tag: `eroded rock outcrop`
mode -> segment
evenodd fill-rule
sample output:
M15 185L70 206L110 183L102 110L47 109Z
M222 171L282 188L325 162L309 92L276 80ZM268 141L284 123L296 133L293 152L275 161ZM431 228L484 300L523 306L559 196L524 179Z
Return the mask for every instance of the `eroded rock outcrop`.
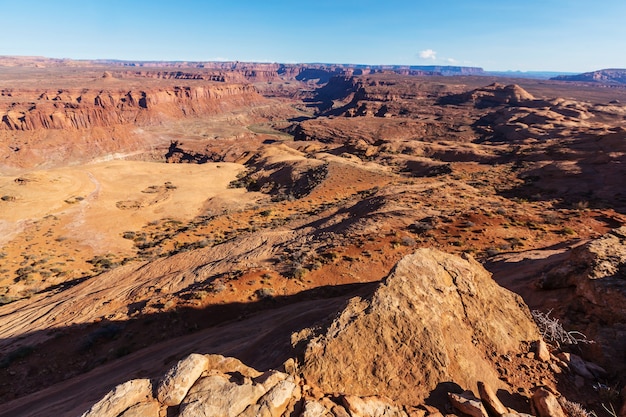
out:
M420 404L441 381L454 381L465 387L475 387L479 379L493 387L502 387L493 362L496 355L518 350L522 341L539 339L537 329L520 297L498 286L478 263L469 257L464 259L432 249L421 249L401 260L373 295L367 298L354 298L332 323L323 334L310 341L306 350L302 371L307 381L318 386L325 392L349 392L360 396L383 395L405 404Z
M534 100L534 96L516 84L504 85L498 83L494 83L487 86L469 91L465 93L445 96L440 99L440 103L445 104L459 104L469 102L473 103L477 107L492 107L507 104L516 105L526 101Z
M164 117L183 117L193 115L217 114L230 105L240 106L254 102L260 102L262 99L253 86L244 84L219 84L200 86L178 86L148 90L60 90L56 92L48 91L18 91L21 101L15 101L0 111L0 130L30 131L44 129L59 129L66 130L105 127L129 123L146 124L157 122ZM1 90L2 95L13 93L9 90Z
M593 305L605 309L607 318L613 317L613 321L626 321L626 226L622 226L593 241L572 250L567 262L546 272L539 283L543 289L560 288L571 286L576 287L576 293Z
M191 354L179 362L159 380L132 380L117 386L102 399L85 412L81 417L116 417L172 415L197 417L202 416L258 416L277 417L289 414L302 395L296 377L275 370L261 373L243 364L239 360L218 355Z

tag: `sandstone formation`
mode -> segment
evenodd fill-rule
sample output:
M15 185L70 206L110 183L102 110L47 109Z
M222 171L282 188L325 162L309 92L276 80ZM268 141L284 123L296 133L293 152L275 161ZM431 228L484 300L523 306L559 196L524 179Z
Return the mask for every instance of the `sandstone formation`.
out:
M621 85L626 84L626 69L604 69L602 70L595 71L574 75L562 75L552 78L553 80L575 82L588 82L604 84L612 84Z
M555 288L574 287L576 294L587 302L609 325L626 321L626 282L624 278L626 273L626 226L611 231L603 236L578 247L571 251L566 261L559 265L545 272L538 283L540 287L547 289Z
M491 280L490 275L475 261L468 257L463 259L429 249L420 249L400 262L371 297L353 299L323 334L310 341L306 350L302 371L306 379L327 392L350 392L360 396L384 395L403 403L421 403L441 381L455 381L465 387L473 387L480 380L495 388L505 386L499 379L493 363L496 356L518 351L521 342L537 339L538 333L528 311L519 297L501 288Z
M493 107L503 105L517 105L529 101L534 100L533 96L518 85L512 84L507 86L496 83L490 85L457 95L449 95L442 98L440 102L444 104L459 104L469 102L473 104L477 107Z
M251 85L217 85L208 86L182 87L152 91L134 90L127 91L91 90L83 89L79 91L64 90L60 91L46 91L18 92L23 98L34 102L13 102L0 111L0 130L9 130L30 131L42 129L88 129L96 127L107 127L131 123L139 125L160 122L159 117L175 118L184 116L212 114L218 112L228 100L242 105L249 102L263 100ZM0 95L18 98L15 93L9 89L0 90Z
M92 406L89 410L82 415L82 417L100 417L117 416L122 415L125 411L138 404L149 402L152 398L152 384L150 380L144 379L131 380L117 386L98 402Z
M176 415L189 417L204 416L258 416L277 417L288 414L300 397L300 391L293 378L285 373L269 372L252 379L240 373L241 363L233 358L226 358L216 355L205 356L197 354L192 354L180 362L158 381L153 382L157 385L156 398L152 397L151 382L147 380L133 380L117 386L101 400L84 413L81 417L158 416L163 414L172 415L173 410L179 410ZM217 364L217 368L212 367Z

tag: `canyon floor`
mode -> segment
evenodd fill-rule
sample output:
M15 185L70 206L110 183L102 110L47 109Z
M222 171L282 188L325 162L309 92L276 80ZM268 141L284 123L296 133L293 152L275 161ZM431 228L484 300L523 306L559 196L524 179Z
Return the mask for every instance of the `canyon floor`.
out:
M512 405L529 412L527 399L538 386L545 386L605 416L604 404L619 407L626 366L623 268L626 250L584 265L607 262L616 267L610 282L577 280L578 251L626 223L626 104L626 89L544 80L502 79L478 76L411 76L388 73L330 73L327 79L305 79L269 71L262 76L235 70L167 67L134 69L84 63L70 67L52 63L46 68L0 66L0 415L79 415L117 384L136 377L157 377L190 352L233 356L258 369L276 368L289 358L302 356L293 336L337 315L352 296L369 294L400 260L424 247L476 259L500 285L520 295L529 309L552 315L566 330L580 332L595 342L551 349L573 352L609 371L590 381L531 362L524 353L499 362L500 379L507 383Z

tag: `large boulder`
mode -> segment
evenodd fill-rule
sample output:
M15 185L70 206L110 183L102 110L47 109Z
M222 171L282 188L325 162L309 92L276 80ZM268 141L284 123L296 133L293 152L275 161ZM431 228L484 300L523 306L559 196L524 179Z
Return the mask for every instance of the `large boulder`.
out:
M431 249L420 249L413 254L403 258L373 294L364 298L353 298L333 322L319 335L310 340L306 348L302 372L308 383L316 385L324 392L342 392L360 396L383 395L403 404L420 404L441 382L454 381L467 388L474 388L479 380L495 388L506 388L500 379L494 363L501 354L519 351L521 342L540 339L538 331L528 309L520 297L498 286L484 268L469 256L459 257Z

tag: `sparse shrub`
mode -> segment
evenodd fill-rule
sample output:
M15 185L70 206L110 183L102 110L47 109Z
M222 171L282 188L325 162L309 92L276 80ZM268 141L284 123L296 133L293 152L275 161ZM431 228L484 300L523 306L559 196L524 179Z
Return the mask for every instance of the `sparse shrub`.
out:
M204 239L197 242L196 242L195 246L198 248L204 248L210 245L210 241L208 239Z
M499 254L500 252L497 248L491 247L485 250L485 254L490 257Z
M548 224L554 225L558 223L559 219L557 213L553 212L549 212L544 215L544 221L547 225Z
M603 403L602 402L602 406L607 413L612 417L618 417L618 415L614 408L613 404L611 402L608 407Z
M34 348L31 346L22 346L7 354L0 362L0 368L6 368L10 366L15 360L26 358L34 352Z
M114 357L116 358L120 358L129 354L133 351L132 350L129 346L124 346L118 347L114 352Z
M619 403L620 399L620 391L618 385L613 386L605 384L598 382L592 384L594 389L599 395L602 402L610 403L609 404L612 409L612 403ZM611 414L610 410L606 411Z
M310 271L304 267L300 264L296 263L287 271L286 276L289 278L297 279L301 279Z
M577 210L584 210L588 209L589 205L589 202L587 201L579 201L573 204L573 208Z
M109 270L119 266L119 262L115 262L111 259L112 255L110 254L106 256L97 256L85 262L89 263L93 265L92 270L97 273L103 271Z
M500 207L495 210L495 213L499 215L503 215L503 216L507 214L507 210L502 207Z
M20 299L19 297L14 297L3 294L4 295L0 295L0 305L8 304L12 302L16 301Z
M141 191L143 193L149 193L147 194L154 193L158 193L159 189L159 186L153 185L152 185Z
M401 239L400 243L404 246L411 247L416 245L416 243L415 239L414 239L409 236L405 236Z
M83 350L88 350L97 343L99 343L117 338L123 329L123 326L113 323L108 323L98 328L88 334L83 341L81 348Z
M65 203L70 204L75 204L85 199L81 196L74 196L64 200Z
M570 227L563 227L565 228L561 229L560 233L566 235L573 235L577 233Z
M31 266L25 266L16 270L16 277L13 281L18 282L28 280L28 279L31 275L31 274L35 272L33 267Z
M125 231L122 235L123 238L125 239L129 239L131 240L135 238L136 234L134 231Z
M505 239L509 242L510 248L514 249L517 247L525 246L524 245L524 243L519 238L515 237Z
M533 318L537 325L544 340L557 346L563 345L575 345L581 343L595 343L592 341L588 340L586 336L580 332L576 331L565 331L558 319L549 317L551 310L546 313L537 310L533 310L532 313Z
M216 280L210 284L209 288L212 293L217 294L223 292L226 288L226 286L224 282L220 279Z
M430 223L422 221L419 221L409 226L409 229L414 233L418 234L422 234L426 233L434 228L434 226Z
M260 299L265 299L272 298L274 295L274 290L270 288L265 287L255 291L255 295Z
M11 202L12 202L16 200L16 197L11 195L4 195L0 198L2 201Z
M259 213L261 216L266 217L270 216L272 212L272 211L268 209L269 210L264 210Z
M339 258L339 254L336 252L332 251L328 251L321 254L321 256L324 260L331 261L331 262L335 261Z
M192 292L190 296L191 299L202 300L208 296L208 292L203 290L199 290L201 291Z
M594 413L587 411L581 404L567 400L565 397L558 398L559 403L563 409L569 417L597 417Z

